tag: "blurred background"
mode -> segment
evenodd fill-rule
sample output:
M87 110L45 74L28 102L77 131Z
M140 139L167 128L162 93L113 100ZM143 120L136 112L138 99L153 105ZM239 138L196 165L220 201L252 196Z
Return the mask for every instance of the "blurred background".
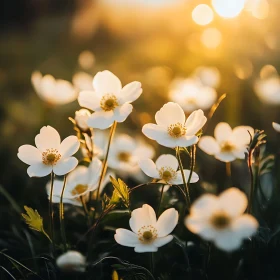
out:
M280 1L276 0L131 0L3 0L0 5L0 125L1 129L0 146L0 184L21 204L31 202L34 208L41 207L41 198L47 204L45 189L46 178L29 180L26 170L27 166L17 159L17 150L20 145L28 143L33 145L35 136L43 125L50 125L56 128L63 138L74 133L68 117L73 117L79 106L77 101L59 105L43 100L31 80L33 71L40 71L43 75L50 74L56 78L69 81L77 91L90 87L90 80L98 71L108 69L118 76L124 84L137 80L141 82L143 87L143 95L134 104L134 111L126 122L118 126L118 130L134 136L141 134L141 128L145 123L154 121L154 113L161 108L164 103L172 99L172 92L182 79L190 79L192 83L199 76L202 85L215 90L215 99L227 92L227 97L221 104L207 128L206 134L213 135L213 130L216 124L221 121L229 122L231 126L250 125L255 128L264 129L268 136L268 151L275 151L280 138L271 126L272 121L280 122L280 80L277 71L280 67L280 26L279 21ZM205 181L215 183L224 164L199 151L199 158L204 161L204 166L198 165L200 177ZM246 166L245 162L237 161L233 166L233 170ZM153 141L148 142L156 148L159 156L159 148ZM1 198L1 206L8 202ZM2 207L3 214L9 211ZM6 218L3 226L10 222ZM209 106L205 110L206 115L209 110ZM234 182L239 186L241 182Z

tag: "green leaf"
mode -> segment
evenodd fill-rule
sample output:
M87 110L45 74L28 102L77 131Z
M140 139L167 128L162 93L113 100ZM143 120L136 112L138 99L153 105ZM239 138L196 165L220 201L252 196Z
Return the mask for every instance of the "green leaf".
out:
M21 214L24 219L25 222L30 228L31 229L42 233L52 242L49 236L45 231L43 225L43 219L40 215L37 210L33 210L32 208L25 206L24 207L26 214L23 213Z
M122 202L128 209L129 205L129 190L127 185L120 179L117 180L111 176L110 177L111 183L113 184L114 190L113 194L110 201L111 204L117 204L120 202Z

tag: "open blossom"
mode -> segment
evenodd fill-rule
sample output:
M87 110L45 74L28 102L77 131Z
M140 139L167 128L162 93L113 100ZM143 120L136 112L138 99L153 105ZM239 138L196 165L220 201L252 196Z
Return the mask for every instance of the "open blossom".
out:
M87 109L80 109L80 110L75 112L75 117L76 125L83 131L87 131L89 128L87 122L91 114Z
M62 271L67 272L84 272L86 268L86 258L80 252L71 250L59 256L56 260L56 264Z
M197 110L191 113L187 120L186 119L183 109L176 103L172 102L168 102L156 113L155 118L157 124L147 124L143 126L142 131L148 138L155 140L160 144L164 146L173 148L178 147L187 147L197 143L199 139L197 135L196 135L202 127L203 127L207 120L202 110Z
M59 105L66 104L72 102L77 99L78 93L71 83L65 80L60 79L56 79L50 75L41 76L43 75L37 71L32 73L31 81L36 92L41 99L46 102L52 105Z
M203 195L192 204L189 215L185 221L186 227L192 232L199 235L199 236L208 241L213 241L216 246L221 249L227 251L232 251L237 249L242 245L242 240L254 235L258 227L258 222L254 217L248 214L243 214L247 206L247 198L245 194L236 188L230 188L218 196L207 194Z
M165 183L170 184L183 184L183 180L182 176L181 171L177 171L178 167L179 166L178 161L175 156L169 154L166 154L162 155L157 159L155 163L150 159L143 159L139 161L140 168L142 169L144 173L150 177L155 178L161 180L159 181ZM194 172L193 171L190 182L193 183L197 182L199 179L198 175ZM184 174L187 181L189 177L190 175L190 170L188 170L184 169Z
M141 253L146 252L154 252L158 251L158 248L172 241L173 237L170 233L174 230L178 222L178 213L173 207L163 212L157 221L156 215L154 210L150 205L145 204L140 208L136 209L132 211L130 221L129 219L130 228L133 230L131 231L121 228L117 229L114 237L117 243L124 246L130 247L134 247L135 252Z
M280 124L275 122L273 122L272 125L276 132L280 132Z
M115 137L111 146L109 155L108 160L108 165L109 167L118 171L122 173L125 173L130 175L135 174L140 171L139 167L138 162L141 158L152 158L155 152L153 148L149 145L145 144L144 142L138 141L134 139L128 135L124 134L120 134Z
M63 197L63 202L75 205L81 206L81 202L80 198L82 197L86 202L88 199L88 194L98 188L98 184L100 179L102 166L102 162L98 159L94 158L88 167L84 166L78 166L68 175L67 179L66 186ZM63 180L54 180L53 199L53 203L59 203L63 186ZM101 186L101 192L109 181L109 174L107 174L104 179ZM46 187L47 194L50 195L51 182L49 182Z
M222 122L215 127L214 134L215 138L210 136L205 136L201 137L198 145L202 150L210 155L214 155L216 159L226 162L230 162L236 159L236 158L243 159L245 158L245 154L247 150L247 147L250 142L250 134L253 135L255 130L249 126L238 126L233 129L230 127L228 123Z
M192 78L192 79L188 78L181 81L176 82L172 88L169 95L171 100L177 103L182 107L185 112L191 112L197 109L205 110L210 108L214 104L217 97L216 90L210 87L204 85L197 79Z
M80 92L78 99L80 106L87 108L94 111L94 112L90 117L88 121L89 126L94 128L105 129L111 126L114 121L119 122L125 121L128 116L132 111L133 107L130 103L136 100L140 96L142 92L141 83L136 81L130 83L123 87L120 80L114 74L107 70L105 70L96 74L93 80L93 91L84 91Z
M41 128L41 129L39 134L35 137L35 141L36 147L29 145L24 145L20 147L17 154L19 159L30 166L28 167L27 172L30 177L41 177L45 176L49 174L53 171L57 175L64 175L68 173L74 169L78 165L78 160L74 157L71 156L78 151L80 144L78 138L75 136L70 136L66 138L61 142L60 134L52 127L50 126L45 126Z

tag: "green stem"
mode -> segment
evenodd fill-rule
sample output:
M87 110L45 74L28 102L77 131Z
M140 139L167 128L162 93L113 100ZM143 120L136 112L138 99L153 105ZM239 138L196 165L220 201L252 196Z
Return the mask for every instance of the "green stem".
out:
M250 174L250 178L251 184L249 198L248 204L247 213L250 214L252 210L252 205L254 193L254 179L252 167L253 152L254 151L250 150L248 155L248 159L247 161Z
M190 173L188 179L187 184L190 188L190 183L193 172L195 167L196 153L196 145L193 145L191 149L191 158Z
M165 185L162 185L160 196L159 205L158 206L157 217L159 217L160 210L161 204L163 198L163 194Z
M110 132L107 148L106 154L104 159L101 174L100 179L98 185L96 199L98 202L100 194L100 190L103 179L104 179L107 168L107 164L109 152L110 148L113 138L116 128L117 124L117 122L115 121L112 126ZM91 194L90 195L91 197Z
M65 175L64 178L63 186L60 198L59 212L60 222L60 228L62 240L63 241L64 251L68 250L67 249L67 245L65 229L64 216L64 210L63 197L66 185L67 179L67 175Z
M178 146L176 149L176 156L178 160L180 169L182 175L183 181L185 188L185 190L187 198L187 205L188 203L187 207L189 208L191 204L190 195L188 186L185 176L183 167L180 155L180 149Z
M87 206L83 197L84 196L80 196L80 198L83 208L87 221L88 228L90 226L91 220L89 214L89 210L88 212Z
M54 177L55 177L53 170L51 173L51 183L50 192L49 205L49 209L50 227L50 238L52 241L52 247L53 253L55 253L54 238L54 220L53 222L54 215L52 199L53 197Z

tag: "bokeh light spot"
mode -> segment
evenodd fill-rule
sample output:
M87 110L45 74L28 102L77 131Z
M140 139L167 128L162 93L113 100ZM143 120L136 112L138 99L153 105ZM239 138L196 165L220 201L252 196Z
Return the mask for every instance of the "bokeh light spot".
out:
M245 0L212 0L212 3L213 7L218 14L222 17L227 18L233 18L239 15L240 13L243 9L245 4Z
M192 12L192 18L196 24L201 25L206 25L212 22L214 15L212 10L208 5L204 4L199 4L201 5L196 6Z
M222 35L220 31L216 28L206 28L201 35L201 41L205 47L212 49L213 49L217 48L220 44L222 40Z

